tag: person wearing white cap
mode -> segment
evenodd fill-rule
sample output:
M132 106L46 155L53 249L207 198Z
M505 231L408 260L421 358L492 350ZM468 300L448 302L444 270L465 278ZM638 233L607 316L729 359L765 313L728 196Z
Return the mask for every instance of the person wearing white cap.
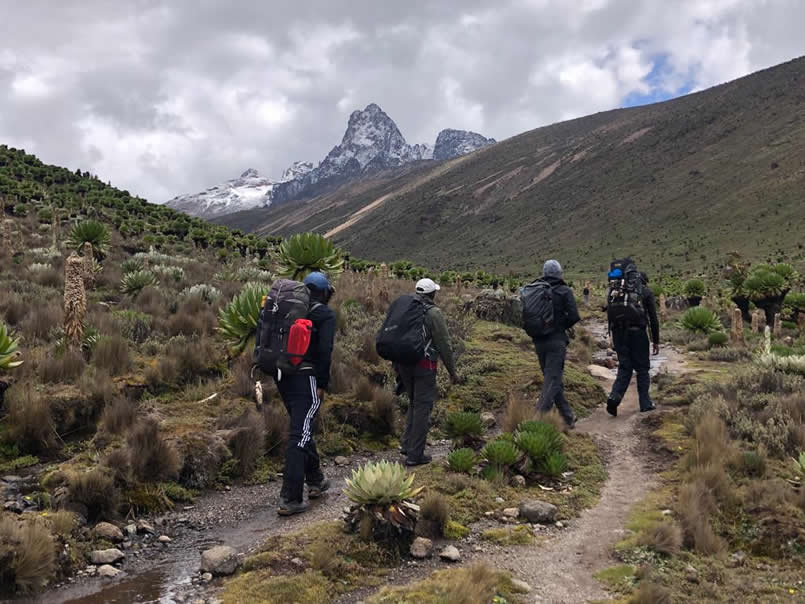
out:
M425 351L425 358L414 364L396 364L397 371L410 401L401 443L401 453L406 456L406 465L413 466L429 463L432 458L424 452L430 424L430 416L438 393L436 381L439 357L443 361L453 383L457 383L459 379L456 369L454 356L446 321L441 311L435 304L435 294L440 290L440 286L429 278L418 280L415 287L416 296L425 307L424 324L427 343Z

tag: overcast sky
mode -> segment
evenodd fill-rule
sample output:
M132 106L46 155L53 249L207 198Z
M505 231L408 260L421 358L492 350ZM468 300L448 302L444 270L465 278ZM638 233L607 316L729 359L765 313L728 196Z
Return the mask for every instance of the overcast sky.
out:
M394 119L409 143L433 142L438 131L448 127L473 130L500 139L549 123L608 109L662 99L720 83L805 54L805 1L797 0L448 0L239 1L166 0L0 0L0 142L32 151L45 162L89 170L117 186L160 203L180 193L199 191L252 167L275 178L294 160L320 161L341 138L350 112L375 101Z

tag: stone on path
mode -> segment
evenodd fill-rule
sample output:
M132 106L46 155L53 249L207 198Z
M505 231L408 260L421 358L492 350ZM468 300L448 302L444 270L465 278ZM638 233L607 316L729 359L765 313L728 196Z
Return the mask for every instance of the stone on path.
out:
M461 555L459 551L456 547L452 545L448 545L441 551L439 555L441 559L451 562L459 562L461 559Z
M524 488L526 485L526 479L522 475L516 474L511 478L511 486L518 488Z
M226 546L216 546L207 550L202 553L201 564L201 571L210 573L216 576L229 575L233 574L239 565L236 551L232 547Z
M165 535L161 535L158 539L159 543L167 544L171 542L172 540L171 538Z
M122 573L122 571L108 564L104 564L97 569L97 574L102 577L115 577Z
M545 524L555 523L558 508L554 505L546 502L536 501L525 501L520 504L519 513L520 517L532 523Z
M519 514L519 512L518 508L505 508L502 513L504 517L513 518L517 518Z
M137 525L133 523L130 523L124 527L124 531L128 536L132 537L136 536L137 532Z
M140 533L147 533L154 534L155 530L153 526L148 522L144 520L138 520L136 523L137 531Z
M348 465L349 461L346 457L342 456L336 456L334 460L334 463L338 466L343 466Z
M411 545L410 552L413 557L419 559L424 559L429 557L432 555L433 547L433 542L429 539L422 537L417 537Z
M201 579L204 583L208 583L213 580L213 576L211 573L207 572L201 575Z
M119 527L107 522L99 522L94 528L95 535L113 542L118 542L123 541L124 537L123 533Z
M118 549L114 548L92 551L90 554L90 559L93 564L98 565L106 565L113 564L121 560L125 557L124 553Z
M511 581L512 586L516 592L521 593L530 593L532 589L529 584L521 580L512 578Z

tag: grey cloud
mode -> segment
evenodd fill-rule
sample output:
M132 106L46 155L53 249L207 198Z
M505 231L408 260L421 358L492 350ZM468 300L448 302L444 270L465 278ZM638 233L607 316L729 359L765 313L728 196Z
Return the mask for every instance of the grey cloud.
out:
M272 1L150 0L116 3L94 0L66 2L0 0L3 18L0 33L0 143L24 145L47 162L96 171L101 178L157 202L234 177L249 166L276 177L293 160L319 160L341 138L350 111L376 101L396 121L409 142L432 142L442 127L470 128L499 139L561 119L619 106L629 94L646 87L640 78L654 56L667 55L666 87L675 91L683 82L700 88L804 54L805 42L797 25L805 21L805 5L796 0L684 2L613 0L560 1L508 0L494 4L473 0L391 2Z

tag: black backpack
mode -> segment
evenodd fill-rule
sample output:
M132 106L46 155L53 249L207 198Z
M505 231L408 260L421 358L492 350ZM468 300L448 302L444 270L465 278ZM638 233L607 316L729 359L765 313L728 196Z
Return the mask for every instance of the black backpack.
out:
M264 297L258 317L254 355L254 363L265 373L280 378L285 374L295 374L301 369L302 363L309 346L313 330L312 322L307 318L311 309L309 289L302 283L285 279L279 279L273 285L268 295Z
M646 319L644 304L644 287L642 278L632 260L628 259L618 260L611 263L608 276L609 282L609 291L607 303L608 324L617 328L641 327L645 325Z
M391 304L384 322L376 336L376 352L384 359L406 365L414 365L425 358L427 349L429 344L425 327L425 315L429 307L420 296L407 294L398 298Z
M550 335L556 331L554 308L553 288L547 281L538 280L521 288L521 298L523 322L523 326L527 334L532 338Z

